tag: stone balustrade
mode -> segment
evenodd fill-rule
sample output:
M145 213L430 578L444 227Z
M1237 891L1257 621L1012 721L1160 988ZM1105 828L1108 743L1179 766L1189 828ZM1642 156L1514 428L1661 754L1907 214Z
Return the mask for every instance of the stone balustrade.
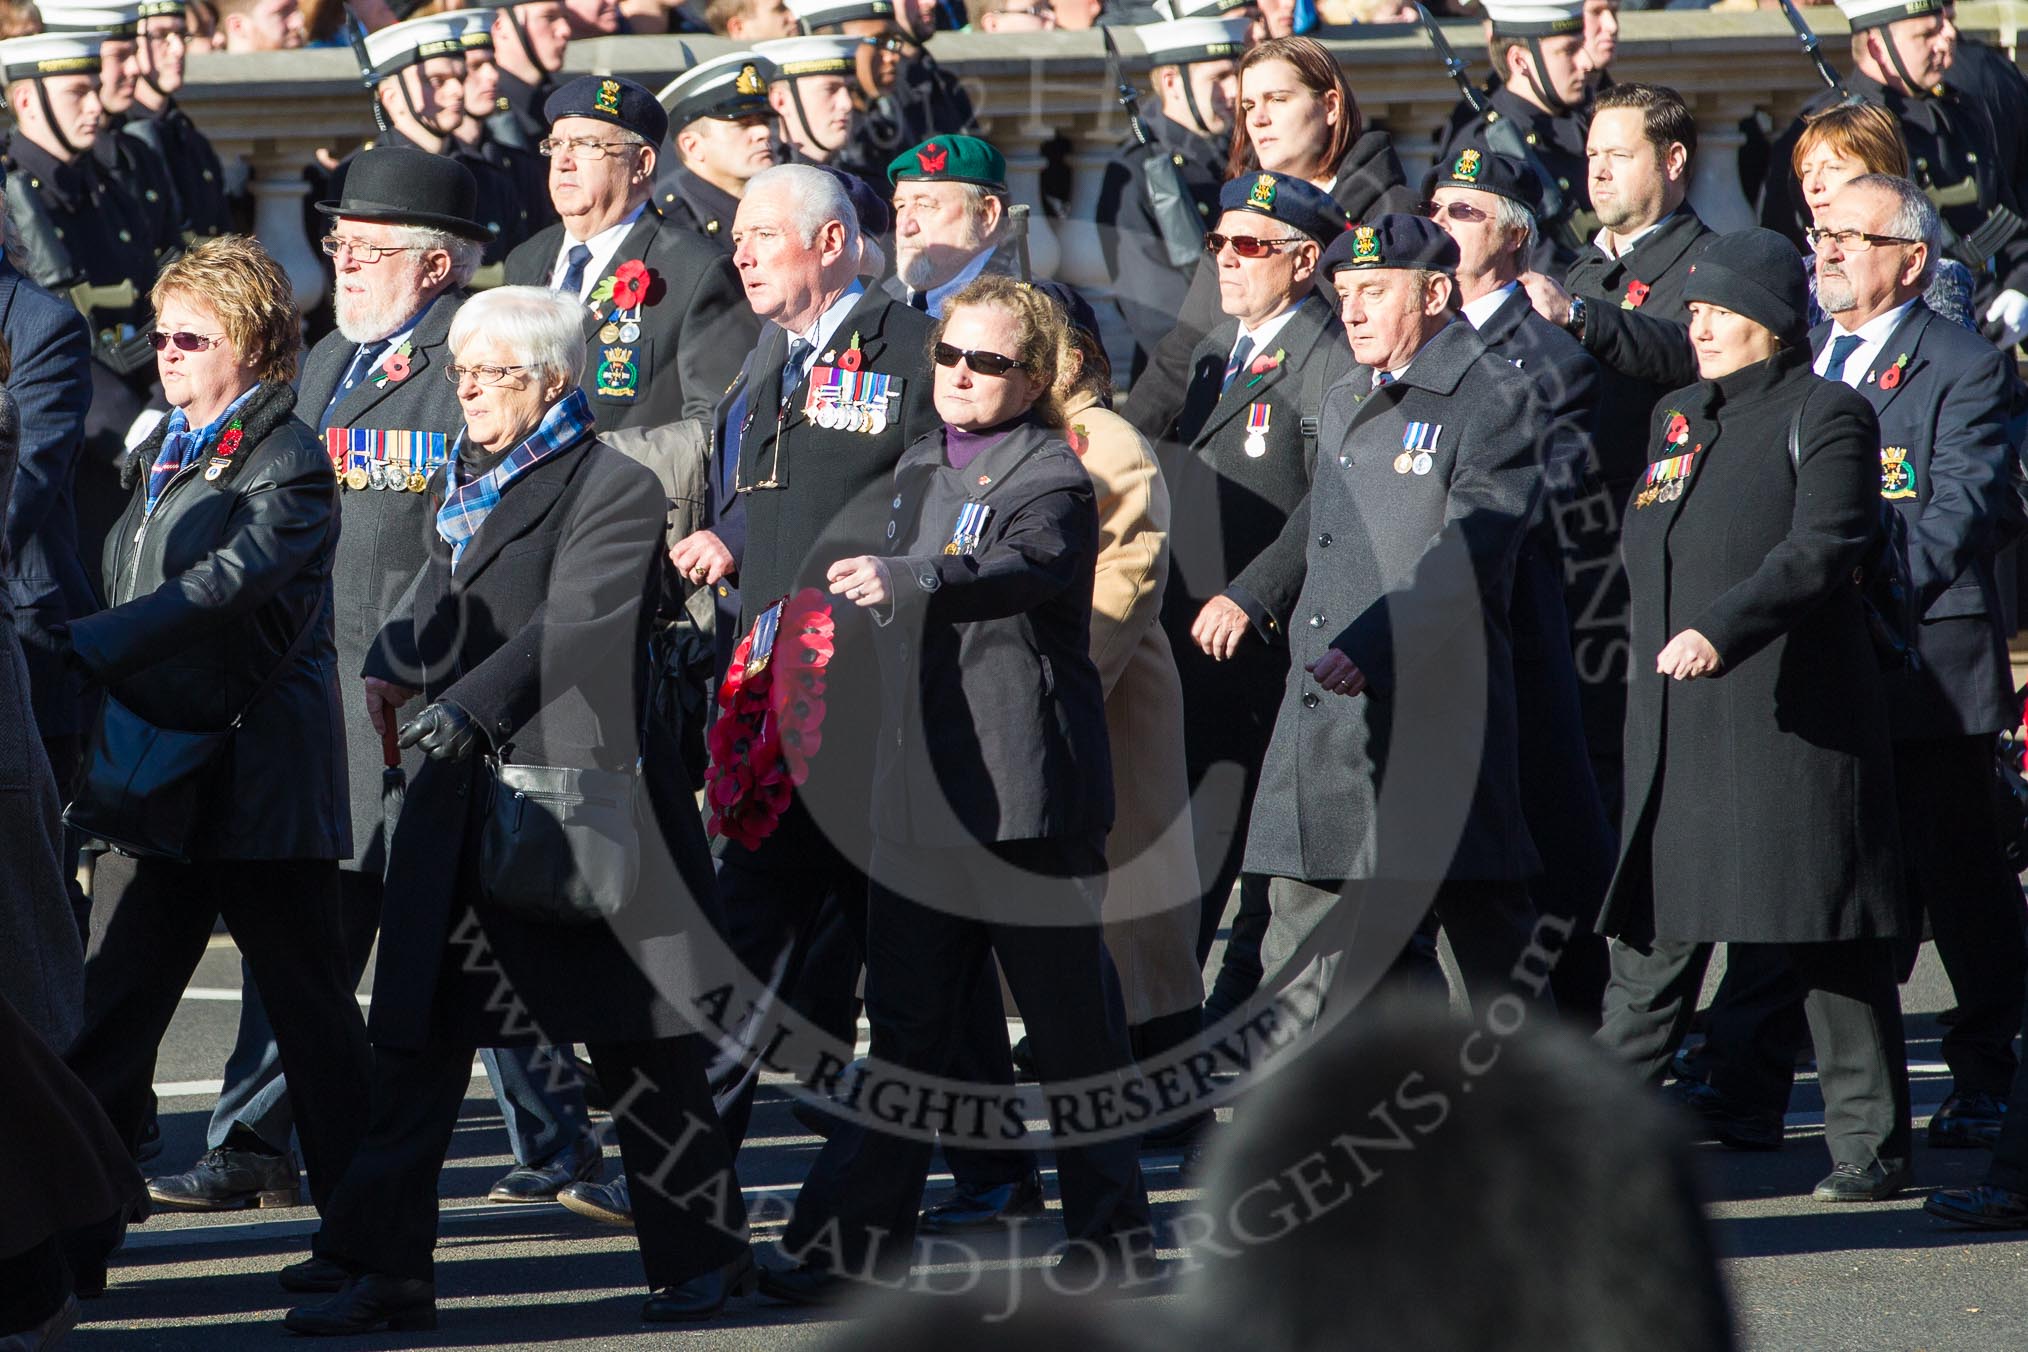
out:
M1092 218L1103 161L1125 134L1125 120L1112 95L1097 33L1064 31L1015 38L963 33L938 36L931 51L968 86L986 134L1006 153L1014 197L1032 205L1031 254L1035 272L1094 287L1105 282ZM183 103L229 163L244 160L257 206L257 231L286 268L306 303L322 293L325 273L304 231L302 169L320 147L342 155L371 133L370 104L347 50L321 50L251 55L209 54L193 59ZM1616 77L1670 84L1689 96L1701 130L1692 201L1715 229L1751 223L1736 172L1742 122L1761 112L1778 128L1821 86L1779 12L1644 11L1623 13ZM1341 59L1368 123L1389 128L1412 178L1427 166L1456 93L1419 30L1382 26L1318 34ZM656 88L687 65L732 46L714 37L644 36L573 43L568 64L574 73L620 73ZM2017 54L2017 34L2028 8L2021 0L1977 0L1957 6L1958 25ZM1045 142L1067 141L1071 184L1067 217L1050 220L1041 209ZM1846 24L1829 5L1805 10L1835 67L1849 70ZM1477 24L1447 24L1452 43L1482 77L1486 62ZM1145 91L1147 61L1127 31L1119 35L1128 68Z

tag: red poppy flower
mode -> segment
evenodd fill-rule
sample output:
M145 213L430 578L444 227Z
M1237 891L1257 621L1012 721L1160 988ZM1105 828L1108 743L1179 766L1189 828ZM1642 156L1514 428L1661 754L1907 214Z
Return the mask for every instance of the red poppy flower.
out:
M1901 369L1900 365L1893 365L1882 373L1877 383L1881 389L1890 391L1898 387L1901 380Z
M616 269L612 294L614 310L630 310L642 304L646 296L652 276L650 269L641 260L635 259L623 263Z
M1678 444L1687 439L1688 433L1687 419L1684 414L1678 413L1673 416L1667 426L1665 433L1665 441L1671 444Z
M398 353L386 359L382 369L390 382L397 383L406 379L411 373L411 364L408 357Z
M840 355L838 362L839 367L848 372L858 372L863 366L863 355L861 350L857 348L849 348Z
M221 457L231 457L239 449L243 439L243 433L239 424L236 422L228 426L220 436L215 453Z
M1638 279L1633 279L1628 282L1625 293L1627 305L1631 308L1639 308L1648 296L1651 288L1648 284Z

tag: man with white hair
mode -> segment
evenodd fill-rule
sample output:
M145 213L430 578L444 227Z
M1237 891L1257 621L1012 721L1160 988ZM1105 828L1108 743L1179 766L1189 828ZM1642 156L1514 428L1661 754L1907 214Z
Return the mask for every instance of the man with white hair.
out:
M987 141L971 135L936 136L896 157L886 168L894 193L896 274L882 284L888 294L938 319L946 302L978 276L988 273L1021 276L1021 265L1006 227L1009 199L1004 156Z

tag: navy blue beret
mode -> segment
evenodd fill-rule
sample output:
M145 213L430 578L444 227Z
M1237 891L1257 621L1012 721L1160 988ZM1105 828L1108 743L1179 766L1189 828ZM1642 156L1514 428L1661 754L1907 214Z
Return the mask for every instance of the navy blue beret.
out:
M1492 152L1482 147L1466 146L1450 159L1426 172L1421 190L1427 198L1439 187L1471 188L1509 198L1539 217L1542 207L1542 189L1539 177L1529 165L1520 159Z
M1284 223L1326 245L1349 227L1349 220L1332 197L1309 181L1274 172L1256 171L1224 183L1220 193L1220 211L1250 211Z
M1460 259L1455 241L1432 221L1422 217L1390 212L1358 225L1334 241L1325 251L1320 265L1325 277L1347 268L1366 270L1401 269L1454 272Z
M887 235L893 224L892 211L887 201L878 194L865 179L854 173L825 164L813 164L815 168L833 177L844 189L855 211L862 233L877 240Z
M654 94L636 82L616 76L585 76L571 81L552 93L543 105L543 115L552 125L563 118L580 117L601 121L634 132L659 149L668 132L668 115Z

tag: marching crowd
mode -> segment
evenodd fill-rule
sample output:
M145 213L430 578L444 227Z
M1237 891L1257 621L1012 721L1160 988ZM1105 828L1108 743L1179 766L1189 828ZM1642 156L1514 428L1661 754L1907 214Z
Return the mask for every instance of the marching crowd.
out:
M0 416L0 833L0 1078L33 1087L40 1170L0 1214L0 1334L47 1346L107 1284L127 1224L179 1209L317 1205L311 1250L279 1273L298 1334L434 1328L437 1181L478 1052L516 1158L489 1197L561 1204L637 1233L650 1321L708 1319L748 1292L812 1306L908 1273L915 1241L1043 1214L1037 1152L958 1124L952 1087L1010 1103L1018 1078L1084 1089L1047 1096L1068 1281L1114 1287L1155 1255L1142 1152L1200 1153L1222 1130L1205 1102L1168 1102L1174 1067L1302 977L1349 1001L1375 983L1556 1012L1723 1146L1777 1150L1799 1056L1812 1047L1826 1105L1824 1203L1878 1202L1913 1186L1914 1130L1898 988L1931 938L1957 998L1928 1145L1991 1151L1987 1183L1930 1196L1932 1214L1967 1227L2028 1228L2028 1081L2016 1088L2028 945L1995 784L1999 739L2021 721L2009 670L2028 402L2015 362L2028 322L2028 80L1933 0L1848 0L1850 77L1766 145L1756 228L1716 235L1689 204L1700 130L1676 89L1613 79L1614 0L1486 0L1491 85L1460 102L1433 168L1413 179L1300 6L1180 0L1122 16L1152 63L1150 105L1107 167L1097 209L1108 289L1034 278L1006 160L923 43L960 16L909 0L713 0L703 20L740 44L651 90L623 77L558 75L569 40L626 23L620 9L546 0L366 17L353 37L380 131L366 148L311 172L333 300L310 345L284 271L247 233L218 158L175 101L186 42L295 46L307 31L292 2L52 1L9 18ZM220 919L245 966L239 1025L200 1159L163 1161L152 1083L158 1045ZM828 1047L795 1112L821 1138L774 1261L756 1263L736 1174L761 1072L790 1066L792 1040ZM983 0L964 17L987 34L1071 23L1069 8ZM912 1123L880 1114L872 1067L925 1087ZM1714 944L1728 965L1689 1042ZM923 1197L940 1131L954 1188Z

